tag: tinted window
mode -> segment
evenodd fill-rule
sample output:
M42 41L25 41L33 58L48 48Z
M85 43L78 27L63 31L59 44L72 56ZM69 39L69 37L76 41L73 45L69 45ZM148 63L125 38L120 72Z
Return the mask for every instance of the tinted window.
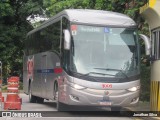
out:
M52 50L53 51L60 52L60 32L61 28L60 26L61 22L59 21L57 22L52 24L34 33L29 36L28 37L26 44L26 53L30 55L32 54L36 54L36 53L48 51Z
M62 50L61 48L62 52L61 50L62 58L61 62L62 60L62 65L65 70L68 70L69 62L69 51L68 50L64 50L64 37L63 30L65 29L69 29L69 24L70 26L68 19L67 20L64 16L62 19L62 39L61 46Z
M60 52L60 21L59 21L55 23L53 23L53 24L49 26L44 29L43 28L40 32L40 50L39 52L49 51L50 50L54 50L58 52Z

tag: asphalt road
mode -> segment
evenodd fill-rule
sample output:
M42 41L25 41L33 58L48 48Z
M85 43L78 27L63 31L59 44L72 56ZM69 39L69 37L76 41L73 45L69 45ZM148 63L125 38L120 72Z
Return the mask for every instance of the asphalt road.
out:
M57 112L56 107L56 103L53 102L55 101L49 101L45 100L43 104L33 103L29 103L28 95L22 93L20 94L19 94L22 99L22 102L21 111L17 111L20 112L23 112L20 114L30 114L31 111L38 114L40 116L44 116L41 118L36 118L30 117L32 118L28 118L22 117L24 118L16 117L15 118L16 112L16 111L12 111L12 116L14 116L15 117L10 117L0 118L0 120L10 120L14 119L19 120L33 120L37 119L42 120L46 119L49 120L141 120L138 118L130 117L126 117L124 116L128 116L128 113L129 114L127 109L123 108L120 114L115 112L116 113L110 112L110 108L105 108L107 107L102 108L84 107L72 107L68 109L72 111L62 112ZM2 94L5 96L6 96L6 94ZM8 112L10 111L5 111ZM75 111L77 112L72 112ZM3 109L2 110L3 112Z

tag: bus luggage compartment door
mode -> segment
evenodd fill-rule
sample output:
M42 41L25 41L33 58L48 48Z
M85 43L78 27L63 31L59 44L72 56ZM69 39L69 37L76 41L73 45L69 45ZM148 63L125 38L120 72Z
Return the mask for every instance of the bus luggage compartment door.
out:
M45 97L46 97L47 93L46 95L46 90L47 86L46 88L47 84L47 54L42 54L41 63L41 81L42 85L41 83L42 87L41 90L42 88L42 96Z

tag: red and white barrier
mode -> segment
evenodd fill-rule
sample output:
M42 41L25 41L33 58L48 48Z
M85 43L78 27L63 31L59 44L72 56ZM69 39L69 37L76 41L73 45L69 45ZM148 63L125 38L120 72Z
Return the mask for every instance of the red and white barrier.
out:
M19 77L15 77L14 75L14 77L10 77L8 80L7 94L6 101L4 103L4 110L21 110L21 106L22 100L19 96L18 94L19 92L18 87L19 89Z

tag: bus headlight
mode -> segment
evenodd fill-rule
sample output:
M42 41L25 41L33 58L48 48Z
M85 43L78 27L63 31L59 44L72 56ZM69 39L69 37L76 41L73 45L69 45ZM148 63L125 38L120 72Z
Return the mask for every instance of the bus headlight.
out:
M140 89L140 86L135 86L137 87L133 87L126 90L133 92L134 92Z
M80 90L81 89L85 89L85 87L75 84L74 85L73 87L76 89Z
M74 88L78 90L84 89L87 88L80 85L72 83L69 84L69 85Z

